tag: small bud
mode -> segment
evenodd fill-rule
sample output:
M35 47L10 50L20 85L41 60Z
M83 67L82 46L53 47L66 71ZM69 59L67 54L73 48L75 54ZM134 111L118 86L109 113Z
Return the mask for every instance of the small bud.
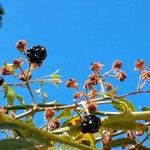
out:
M16 48L21 52L25 51L26 47L26 41L24 40L19 40L16 44Z
M80 92L76 92L74 95L74 99L79 99L82 95L82 93Z
M126 79L126 75L124 71L123 71L116 73L115 76L118 80L123 81Z
M104 84L107 91L111 91L113 88L113 87L110 83L106 82Z
M149 80L150 78L150 71L145 70L141 72L140 78L145 81Z
M93 62L95 63L91 63L91 67L90 68L93 72L97 72L102 69L103 66L104 65L98 62Z
M13 65L15 68L19 68L22 64L23 63L21 58L20 58L13 60Z
M144 70L145 69L144 60L139 60L135 61L134 67L135 65L135 70Z
M66 81L66 86L69 88L73 88L73 89L77 88L77 84L75 79L71 78Z
M54 110L50 108L46 108L48 109L45 109L44 115L46 119L47 120L51 120L54 115Z
M115 60L117 61L114 61L112 65L112 69L115 71L120 70L118 69L122 68L122 62L119 60Z

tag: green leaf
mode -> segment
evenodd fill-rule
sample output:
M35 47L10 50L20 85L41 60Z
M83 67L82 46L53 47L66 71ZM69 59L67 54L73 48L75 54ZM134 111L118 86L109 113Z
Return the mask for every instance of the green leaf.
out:
M51 79L60 79L60 75L58 75L59 69L57 70L50 75Z
M8 85L5 83L4 82L2 86L4 94L4 99L7 97Z
M16 93L15 92L15 97L20 103L20 104L24 105L24 101L22 97Z
M150 111L150 108L144 107L142 107L141 111Z
M13 88L9 87L8 88L6 96L7 100L7 105L13 105L15 97L15 92Z
M132 103L131 103L127 100L123 98L119 98L121 99L117 99L117 100L112 102L113 105L115 109L119 111L119 112L123 112L126 110L124 109L128 109L128 111L133 112L135 111L135 109ZM123 104L124 102L124 106ZM126 108L125 107L126 104Z
M113 141L109 141L111 142L106 145L105 144L105 148L109 148L118 147L125 146L130 144L134 144L133 145L137 143L133 140L129 138L121 138L123 139L118 139Z
M133 130L144 131L148 128L147 127L141 124L134 121L132 120L134 120L134 116L130 115L126 115L126 116L123 114L120 115L112 116L107 117L106 119L102 121L102 126L105 127L115 129L120 129Z
M14 130L20 131L18 132L21 133L25 138L29 139L33 139L42 144L43 145L47 145L47 146L51 145L50 142L53 141L62 143L70 145L74 147L75 147L86 150L95 150L94 148L87 146L86 146L82 144L76 143L58 136L58 135L51 134L36 128L26 123L20 122L19 120L11 118L7 116L0 113L0 124L9 124L9 129L11 124L12 126L13 124L13 128L15 124L18 127ZM4 127L3 125L4 129L6 129L5 125Z
M115 88L111 90L106 92L107 93L103 93L103 95L113 99L115 96L117 89Z
M21 139L12 139L4 140L0 141L0 149L13 150L21 150L35 148L33 147L38 146L42 143L39 143L36 141L32 139L33 140L29 139L25 139L19 138Z
M96 143L94 135L89 133L83 134L84 133L79 133L75 138L74 140L79 142L79 143L93 147L95 147Z
M64 108L56 118L57 119L70 118L71 118L71 108L65 108L65 110Z
M70 146L65 144L57 143L56 143L53 148L53 150L81 150L81 149Z

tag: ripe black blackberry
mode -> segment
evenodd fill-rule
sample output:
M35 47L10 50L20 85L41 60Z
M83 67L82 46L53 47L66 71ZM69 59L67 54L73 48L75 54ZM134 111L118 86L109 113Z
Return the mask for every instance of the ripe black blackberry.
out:
M81 122L81 129L82 133L94 133L98 132L99 128L99 127L101 124L100 118L96 117L98 116L92 115L87 115L86 117L85 115L83 122Z
M31 63L35 63L41 65L43 61L44 61L47 56L47 54L46 50L43 46L39 45L35 45L37 46L33 46L27 50L27 56L29 60Z
M4 81L3 77L0 77L0 86L3 86L1 85L5 82Z

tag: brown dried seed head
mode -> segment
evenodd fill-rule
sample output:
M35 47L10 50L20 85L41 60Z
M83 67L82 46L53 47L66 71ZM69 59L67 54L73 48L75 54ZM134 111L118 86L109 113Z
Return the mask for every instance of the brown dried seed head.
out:
M97 72L102 69L103 66L104 65L98 62L93 62L95 63L91 63L91 65L90 69L95 72Z
M74 99L79 99L82 95L82 93L80 92L76 92L74 95Z
M117 60L113 62L112 67L113 70L116 71L121 68L122 68L122 62L119 60Z
M98 95L96 90L95 89L91 89L91 91L86 95L91 99L98 97L96 96Z
M60 124L58 120L54 118L52 118L48 123L48 130L51 130L49 131L54 130L58 128L59 128Z
M75 79L71 78L66 81L66 86L69 88L73 88L73 89L77 88L77 84Z
M139 60L135 61L134 67L135 65L135 70L144 70L145 68L144 60Z
M16 68L18 68L22 65L23 61L22 63L22 58L18 58L18 59L13 60L13 66Z
M84 86L86 89L93 89L93 84L91 80L89 79L85 81Z
M86 105L89 112L90 113L97 111L97 104L93 102L88 102Z
M140 75L140 78L145 81L149 80L150 78L150 71L144 70L146 71L142 71Z
M46 108L48 109L45 109L44 115L47 120L51 120L54 115L54 110L50 108Z
M95 85L100 83L101 81L101 79L97 74L93 73L90 75L89 74L89 79L90 79L92 84Z
M26 41L24 40L19 40L16 44L16 48L21 52L25 51L26 47Z
M126 79L126 73L123 71L116 73L115 76L118 80L123 81Z
M107 82L104 83L106 84L104 84L107 91L109 91L113 89L113 88L112 84L111 84Z
M8 75L13 74L13 69L12 65L5 65L7 66L3 66L1 69L2 76L3 75Z

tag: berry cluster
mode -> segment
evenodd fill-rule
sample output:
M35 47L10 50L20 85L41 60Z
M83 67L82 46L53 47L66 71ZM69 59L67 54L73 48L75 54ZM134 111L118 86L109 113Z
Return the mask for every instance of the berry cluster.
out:
M84 133L94 133L98 132L99 128L99 127L101 124L100 118L96 117L98 116L92 115L89 115L85 116L83 123L82 121L81 123L81 131Z
M27 50L27 54L28 58L31 63L35 63L39 65L41 65L43 61L43 59L44 61L47 56L47 53L45 48L44 47L40 45L35 45L37 46L33 46Z
M1 87L4 82L4 80L1 76L0 79L0 85Z

